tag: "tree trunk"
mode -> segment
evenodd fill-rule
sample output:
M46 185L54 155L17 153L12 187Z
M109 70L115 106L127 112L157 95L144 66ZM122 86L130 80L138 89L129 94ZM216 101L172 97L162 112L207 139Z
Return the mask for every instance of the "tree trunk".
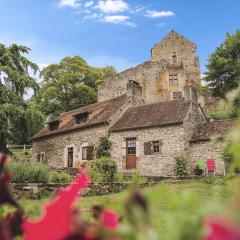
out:
M7 147L6 140L4 134L0 134L0 153L11 155L12 155L12 153Z

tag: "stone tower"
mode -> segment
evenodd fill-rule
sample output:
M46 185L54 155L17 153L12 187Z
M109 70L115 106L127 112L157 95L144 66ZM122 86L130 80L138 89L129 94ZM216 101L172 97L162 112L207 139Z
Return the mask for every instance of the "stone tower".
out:
M173 30L151 49L151 60L132 68L126 70L106 79L98 88L98 101L104 101L127 93L127 85L129 81L137 82L142 88L142 98L147 103L151 103L171 100L181 98L187 98L189 94L186 94L185 88L190 82L192 87L200 81L200 73L199 60L196 54L196 45L179 34L174 31Z
M159 61L163 60L167 61L170 65L181 66L185 70L185 74L187 75L189 80L193 80L196 82L200 82L200 68L199 59L196 54L196 44L185 38L176 32L172 31L168 34L158 43L151 49L151 53L152 61Z

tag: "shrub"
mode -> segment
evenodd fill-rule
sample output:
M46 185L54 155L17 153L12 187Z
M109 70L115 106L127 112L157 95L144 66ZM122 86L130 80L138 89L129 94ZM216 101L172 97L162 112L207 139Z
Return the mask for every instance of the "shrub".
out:
M174 171L176 176L186 176L188 175L187 168L187 164L186 159L183 155L179 155L175 157L175 166Z
M232 167L233 162L235 161L233 152L232 152L231 148L232 144L231 141L226 141L224 145L224 150L222 156L223 159L225 163L227 172L231 172L231 171L238 174L240 173L240 167L235 165L235 167Z
M13 179L12 181L16 183L27 183L25 182L34 183L47 183L49 178L49 172L46 166L43 165L39 163L27 162L10 162L7 166L7 170L13 173Z
M52 183L58 183L63 184L71 182L73 179L74 178L67 173L65 172L61 172L53 171L50 173L49 182Z
M112 159L108 157L104 157L97 159L90 162L90 166L89 173L91 177L91 179L95 182L113 182L117 180L118 176L117 171L117 167L116 162Z
M110 157L110 153L111 143L108 137L104 136L102 137L101 137L98 144L96 148L96 158L106 157Z
M131 178L131 179L130 181L133 186L138 185L144 182L146 182L146 178L140 175L139 171L135 170L137 171L133 171Z
M221 176L206 176L203 180L204 183L209 184L224 185L228 184L227 183L227 177Z

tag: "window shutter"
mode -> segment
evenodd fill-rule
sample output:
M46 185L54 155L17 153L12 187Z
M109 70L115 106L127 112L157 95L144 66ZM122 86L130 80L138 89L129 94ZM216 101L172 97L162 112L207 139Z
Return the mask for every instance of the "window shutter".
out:
M144 155L151 155L152 153L152 146L151 142L145 142L144 145Z
M164 142L160 141L160 152L162 155L163 151L163 143Z
M94 146L88 146L87 149L87 160L92 160L94 156Z

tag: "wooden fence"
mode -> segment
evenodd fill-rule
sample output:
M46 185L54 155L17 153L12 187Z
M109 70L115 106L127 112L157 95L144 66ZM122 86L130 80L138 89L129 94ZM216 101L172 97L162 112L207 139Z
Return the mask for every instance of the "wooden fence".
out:
M21 151L25 152L29 151L30 153L32 150L32 146L34 145L29 145L23 144L25 145L7 145L8 149L10 149L12 151Z

